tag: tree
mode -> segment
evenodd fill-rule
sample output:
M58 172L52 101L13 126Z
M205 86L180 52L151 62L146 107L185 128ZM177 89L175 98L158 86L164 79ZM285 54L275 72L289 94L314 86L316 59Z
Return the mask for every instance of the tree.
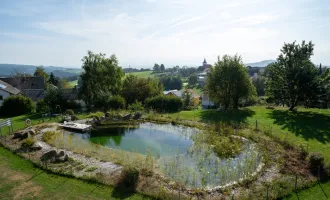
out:
M276 62L269 66L268 73L267 89L267 93L271 98L275 99L280 103L289 106L289 110L293 110L297 106L299 101L305 101L313 95L310 90L315 90L315 82L317 75L318 71L316 67L312 64L311 59L312 54L313 56L314 44L311 42L307 43L303 40L301 44L296 44L296 42L290 43L285 43L281 50L281 53L278 58Z
M10 96L4 99L2 106L0 108L0 116L3 117L8 117L17 116L25 114L32 113L34 110L34 105L32 99L25 97L21 95L12 95L14 96Z
M48 83L54 85L54 86L58 86L59 82L58 78L55 77L52 71L49 77L48 82Z
M211 69L210 73L207 78L207 82L206 86L207 92L210 98L217 103L221 105L225 109L232 107L235 109L237 109L239 105L239 101L244 98L246 98L250 95L253 95L254 87L251 82L248 75L247 70L242 61L241 57L237 55L231 56L225 54L222 58L218 57L217 63L215 63L215 67Z
M87 105L91 107L99 97L101 95L104 93L111 95L115 95L120 93L120 91L122 84L121 80L124 74L121 68L118 64L118 61L115 55L111 55L108 59L105 54L100 53L96 54L88 50L88 54L82 59L83 63L82 69L84 70L81 75L81 80L82 84L80 90L80 95Z
M160 72L165 72L165 68L164 64L161 64L160 67Z
M51 112L54 113L62 112L62 110L64 110L66 105L66 101L64 99L63 95L62 90L53 86L48 86L48 87L45 93L44 102L50 109Z
M34 76L44 77L44 80L47 81L48 81L49 76L45 71L44 67L42 66L38 66L40 67L37 67L34 73Z
M160 68L159 64L155 63L153 69L154 74L155 73L159 73L161 71Z
M183 86L183 84L180 76L176 76L162 75L160 78L160 84L161 82L165 89L166 90L181 90Z
M261 75L256 76L258 77L253 77L252 80L252 84L255 86L256 90L258 96L264 96L265 94L265 77Z
M193 74L189 76L188 83L189 87L193 88L197 83L198 81L197 75L195 74Z
M144 103L144 102L147 98L156 96L160 94L163 90L163 88L157 79L148 78L148 79L144 78L140 78L136 76L129 74L125 79L123 83L122 93L120 94L123 96L126 101L128 105L136 102L137 101Z

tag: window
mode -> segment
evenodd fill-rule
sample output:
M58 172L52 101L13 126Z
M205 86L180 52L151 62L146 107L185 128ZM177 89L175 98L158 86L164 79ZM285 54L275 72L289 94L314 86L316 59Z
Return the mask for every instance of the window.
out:
M1 94L0 96L0 100L3 100L3 96Z

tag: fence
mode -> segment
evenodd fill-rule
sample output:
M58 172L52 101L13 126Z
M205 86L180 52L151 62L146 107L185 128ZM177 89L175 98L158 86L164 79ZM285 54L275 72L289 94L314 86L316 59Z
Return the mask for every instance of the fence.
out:
M8 127L8 133L14 132L13 131L12 119L7 119L5 120L0 120L0 135L3 136L4 132L3 134L4 130L3 131L4 127Z

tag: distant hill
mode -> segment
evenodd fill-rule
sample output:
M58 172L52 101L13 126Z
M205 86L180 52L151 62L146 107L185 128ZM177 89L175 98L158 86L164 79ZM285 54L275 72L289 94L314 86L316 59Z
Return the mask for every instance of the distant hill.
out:
M8 64L0 64L0 76L9 76L17 72L21 73L32 74L33 74L35 70L38 66L32 65L28 65ZM52 71L56 77L60 77L61 78L73 76L80 74L82 71L82 69L78 68L68 68L64 67L48 66L44 66L46 72L50 74Z
M263 61L251 63L247 63L245 64L246 66L257 67L265 67L269 64L275 62L275 60L263 60Z

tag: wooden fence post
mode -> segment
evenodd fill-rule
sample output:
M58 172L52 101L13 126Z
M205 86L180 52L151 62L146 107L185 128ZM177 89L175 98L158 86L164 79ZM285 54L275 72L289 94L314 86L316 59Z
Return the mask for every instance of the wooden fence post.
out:
M297 183L298 175L296 175L295 182L295 186L294 189L296 193L297 190Z
M258 121L256 119L256 130L258 130Z

